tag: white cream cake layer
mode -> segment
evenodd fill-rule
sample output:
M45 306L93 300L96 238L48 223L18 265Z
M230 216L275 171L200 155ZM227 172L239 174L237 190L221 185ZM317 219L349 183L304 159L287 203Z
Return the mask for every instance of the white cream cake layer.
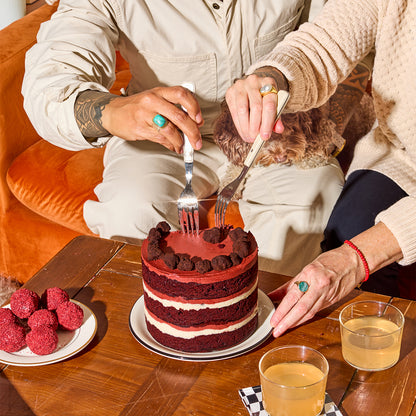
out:
M225 307L230 306L239 302L247 298L257 289L258 283L258 279L251 285L253 286L247 288L247 291L245 291L236 297L232 297L215 299L215 301L211 302L194 303L190 303L186 300L182 302L175 300L164 298L161 297L161 294L158 294L148 287L143 280L143 288L145 293L152 299L161 303L165 307L172 307L178 310L193 310L212 309L216 309Z

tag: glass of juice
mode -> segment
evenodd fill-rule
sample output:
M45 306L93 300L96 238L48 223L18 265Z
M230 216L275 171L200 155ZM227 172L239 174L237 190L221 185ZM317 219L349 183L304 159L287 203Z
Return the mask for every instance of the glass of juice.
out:
M342 353L345 360L352 366L360 370L373 371L380 371L391 367L396 364L399 358L404 321L404 317L401 311L391 304L377 301L359 301L348 305L341 311L339 317L341 332L341 337Z
M263 403L266 410L271 416L292 416L296 415L307 416L316 416L320 414L324 405L326 384L329 367L326 359L321 353L309 347L296 345L288 345L273 349L264 354L259 363L259 369L262 389Z

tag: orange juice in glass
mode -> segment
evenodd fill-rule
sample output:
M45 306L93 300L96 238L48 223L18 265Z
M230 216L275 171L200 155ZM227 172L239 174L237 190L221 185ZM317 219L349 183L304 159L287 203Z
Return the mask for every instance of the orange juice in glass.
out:
M323 355L314 349L304 346L290 345L276 348L264 354L259 363L259 367L264 407L271 416L316 416L320 414L324 405L326 384L329 367L327 361Z
M346 306L340 313L339 320L340 320L342 352L344 358L349 364L358 369L369 371L380 371L391 367L398 362L400 354L401 341L404 323L404 317L400 310L390 304L377 301L359 301Z

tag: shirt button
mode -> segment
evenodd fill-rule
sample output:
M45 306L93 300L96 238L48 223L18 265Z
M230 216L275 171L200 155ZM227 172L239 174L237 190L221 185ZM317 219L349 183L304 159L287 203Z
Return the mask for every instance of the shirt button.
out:
M213 6L214 9L218 10L220 7L217 3L214 3Z

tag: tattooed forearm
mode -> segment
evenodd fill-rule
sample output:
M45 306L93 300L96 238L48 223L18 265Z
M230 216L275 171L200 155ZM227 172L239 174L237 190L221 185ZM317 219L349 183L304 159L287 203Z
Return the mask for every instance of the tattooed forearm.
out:
M338 87L336 91L330 99L330 118L336 125L338 133L342 134L352 115L358 105L367 86L369 73L367 68L358 64L357 66L352 72Z
M87 140L110 135L110 134L102 125L102 113L106 105L111 101L119 96L108 93L97 91L88 90L80 93L77 98L74 107L75 118L78 126L81 132Z

